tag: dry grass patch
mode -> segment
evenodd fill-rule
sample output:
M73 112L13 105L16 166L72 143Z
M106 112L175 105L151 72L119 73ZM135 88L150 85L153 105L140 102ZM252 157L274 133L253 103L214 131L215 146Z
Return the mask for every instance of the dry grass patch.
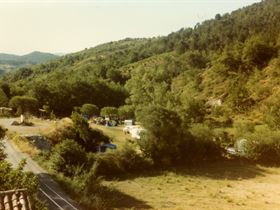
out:
M39 151L35 146L30 143L28 139L23 136L21 136L14 132L8 132L7 134L9 139L13 141L21 152L28 154L31 158L33 158L40 153L40 149Z
M157 174L146 175L139 177L118 181L106 181L104 184L144 202L152 208L157 209L169 209L175 210L179 209L190 210L195 209L214 210L218 209L223 210L234 209L238 210L259 209L269 210L272 209L279 209L280 203L280 193L278 192L280 188L280 168L269 168L247 164L231 163L217 163L209 166L205 166L194 170L177 170L173 172L164 172Z

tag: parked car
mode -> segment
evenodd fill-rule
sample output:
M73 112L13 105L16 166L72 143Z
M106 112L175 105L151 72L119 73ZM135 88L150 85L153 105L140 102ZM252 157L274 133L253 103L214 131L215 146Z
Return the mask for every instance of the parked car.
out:
M126 134L130 134L130 132L132 129L139 128L139 126L131 125L127 125L129 126L125 126L123 129L123 132Z
M140 127L136 128L134 128L130 130L131 137L135 139L139 139L137 140L141 139L141 133L146 129L144 129Z

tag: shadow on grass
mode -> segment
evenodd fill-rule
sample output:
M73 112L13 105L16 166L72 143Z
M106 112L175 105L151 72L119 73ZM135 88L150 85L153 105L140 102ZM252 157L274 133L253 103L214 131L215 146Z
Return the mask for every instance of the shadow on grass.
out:
M180 175L191 176L205 177L218 180L220 179L237 180L246 179L250 179L254 178L258 176L264 176L265 170L259 166L257 165L244 160L223 160L225 161L221 161L213 163L202 165L197 167L187 168L188 169L184 168L181 167L173 171Z
M102 192L99 196L103 197L101 198L105 200L106 200L106 209L110 210L113 209L133 209L137 210L144 209L151 209L152 207L146 203L147 202L135 198L118 190L104 186L102 186Z
M53 177L60 185L63 189L66 192L74 199L79 203L80 207L79 209L87 210L91 209L92 210L98 210L129 209L136 209L134 210L143 209L150 209L153 208L144 201L135 198L118 190L108 186L104 186L100 184L93 187L90 193L86 193L77 188L71 181L71 179L65 177L64 179L57 179L57 177ZM49 208L52 209L54 208Z
M182 176L205 177L218 180L221 179L235 180L246 179L250 179L254 178L258 176L264 176L265 170L261 167L255 164L245 160L224 160L205 164L189 166L177 166L165 168L149 170L145 172L137 173L133 174L125 175L119 178L119 180L126 180L133 179L139 177L153 177L163 175L169 172L173 172L174 173Z

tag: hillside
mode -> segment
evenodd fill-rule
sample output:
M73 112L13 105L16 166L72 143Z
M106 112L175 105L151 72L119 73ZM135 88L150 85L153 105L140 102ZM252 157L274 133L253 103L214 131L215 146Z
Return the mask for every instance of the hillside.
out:
M280 24L278 20L280 16L280 2L276 0L269 0L223 15L217 14L215 18L196 25L194 28L183 28L165 37L161 37L145 39L126 39L105 44L79 52L67 55L55 60L28 68L24 68L3 77L2 81L9 82L12 90L12 96L24 93L35 97L40 101L40 105L49 104L52 110L59 115L66 115L70 113L74 106L79 106L85 103L94 103L100 107L107 106L120 106L126 102L136 106L146 106L152 102L184 113L191 97L200 101L219 100L223 101L222 111L226 116L214 116L222 119L232 117L247 115L253 115L257 113L259 120L263 120L262 116L265 111L262 106L273 98L277 91L278 77L279 59L278 54L279 46ZM52 100L65 99L68 103L60 104ZM47 92L50 97L45 97Z
M39 51L34 51L34 52L21 56L10 54L0 53L0 74L3 74L9 71L22 67L36 64L45 62L59 57L57 56L49 53L37 52Z

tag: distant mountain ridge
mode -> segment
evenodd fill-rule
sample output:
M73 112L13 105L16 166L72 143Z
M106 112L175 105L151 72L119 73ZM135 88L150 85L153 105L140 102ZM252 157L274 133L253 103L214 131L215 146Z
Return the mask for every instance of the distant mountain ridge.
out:
M37 51L35 51L28 54L20 56L18 55L4 53L0 53L0 74L2 74L18 68L31 65L38 64L54 59L58 58L60 56L54 54L41 52Z

